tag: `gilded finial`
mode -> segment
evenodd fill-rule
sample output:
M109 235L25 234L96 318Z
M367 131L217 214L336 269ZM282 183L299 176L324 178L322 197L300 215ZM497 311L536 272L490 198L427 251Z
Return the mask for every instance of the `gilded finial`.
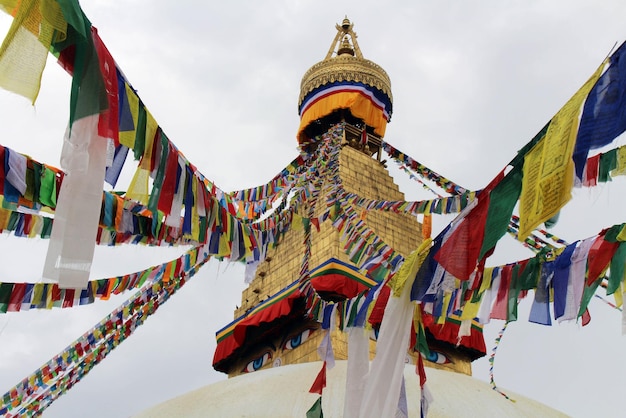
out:
M349 36L345 35L343 39L342 43L337 53L338 57L340 55L348 54L352 56L354 56L354 50L349 40Z
M342 23L342 28L344 33L347 33L349 30L351 25L349 20L346 15L343 20Z

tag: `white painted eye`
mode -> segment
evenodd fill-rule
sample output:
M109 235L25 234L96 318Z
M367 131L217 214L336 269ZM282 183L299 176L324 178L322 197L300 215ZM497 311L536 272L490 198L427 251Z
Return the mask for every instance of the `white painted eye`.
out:
M445 354L431 349L429 355L427 356L422 355L424 359L430 362L438 364L448 364L453 362Z
M243 372L247 373L256 371L263 367L265 365L271 360L272 356L270 352L268 351L259 357L251 361L244 367Z
M290 350L295 348L307 341L312 331L311 329L307 329L298 334L286 341L283 347L283 350Z

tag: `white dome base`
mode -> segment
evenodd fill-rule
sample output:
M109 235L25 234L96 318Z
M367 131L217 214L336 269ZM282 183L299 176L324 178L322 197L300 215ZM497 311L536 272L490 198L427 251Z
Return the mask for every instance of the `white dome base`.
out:
M289 418L304 417L319 396L308 392L322 365L321 361L273 368L239 376L209 385L155 406L141 413L135 417L165 418L180 417L193 418L220 417ZM427 368L427 385L434 398L427 417L508 417L565 417L566 415L533 400L508 392L517 402L511 402L491 389L490 385L466 375ZM335 367L327 371L327 385L323 392L322 401L324 418L341 418L343 414L347 361L337 361ZM415 366L407 365L404 373L405 377L409 417L419 417L420 392L419 379L415 372Z

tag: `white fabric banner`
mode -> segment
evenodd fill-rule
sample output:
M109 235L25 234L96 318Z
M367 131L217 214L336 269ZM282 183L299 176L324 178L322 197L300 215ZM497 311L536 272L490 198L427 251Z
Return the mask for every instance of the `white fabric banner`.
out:
M367 375L369 371L369 336L363 327L352 327L348 329L348 357L346 383L346 389L344 403L343 418L358 418L366 382Z
M61 166L66 172L59 195L42 278L56 280L61 288L83 289L87 286L95 247L101 209L107 150L107 139L97 135L98 114L76 120L71 129L66 131L61 158Z
M359 417L366 418L394 417L398 407L406 355L409 341L414 305L410 299L410 294L414 275L406 283L399 297L390 297L384 312L377 345L377 353L372 363L365 389Z

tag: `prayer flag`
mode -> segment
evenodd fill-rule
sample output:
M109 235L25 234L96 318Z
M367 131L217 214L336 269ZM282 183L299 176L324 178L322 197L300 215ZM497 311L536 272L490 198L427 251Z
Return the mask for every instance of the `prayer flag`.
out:
M604 234L607 231L603 231L595 240L589 251L587 266L587 285L590 285L599 278L600 274L607 268L611 260L619 245L619 242L609 242L604 239Z
M626 129L626 43L623 43L609 58L609 67L606 71L598 80L591 90L584 105L573 155L573 159L576 166L576 174L579 179L583 179L583 171L589 150L599 148L610 143Z
M39 93L42 74L46 64L49 49L54 39L64 38L67 31L67 25L59 4L55 1L26 0L18 2L10 0L1 0L0 6L4 11L14 17L10 28L0 48L0 87L4 88L29 99L33 105Z
M94 44L99 61L101 73L107 100L107 106L106 110L101 111L98 124L98 135L113 140L116 146L119 145L119 106L118 81L116 64L110 53L100 38L96 28L92 26L92 35Z
M306 418L323 418L322 403L322 397L320 396L313 405L306 413Z
M571 160L577 132L578 121L581 105L600 76L604 65L601 65L585 84L573 96L551 120L545 136L538 140L524 156L522 188L520 198L520 226L517 238L522 242L536 226L556 215L563 205L570 199L573 182L573 176L574 166Z
M490 195L495 186L498 185L504 176L502 171L479 195L477 199L478 201L475 207L469 211L442 245L441 249L435 255L435 259L448 273L461 280L468 280L470 276L478 264L479 258L483 244L486 222L490 204Z
M309 390L310 393L317 393L321 395L326 385L326 369L327 365L324 361L321 369ZM308 412L307 415L308 417Z

